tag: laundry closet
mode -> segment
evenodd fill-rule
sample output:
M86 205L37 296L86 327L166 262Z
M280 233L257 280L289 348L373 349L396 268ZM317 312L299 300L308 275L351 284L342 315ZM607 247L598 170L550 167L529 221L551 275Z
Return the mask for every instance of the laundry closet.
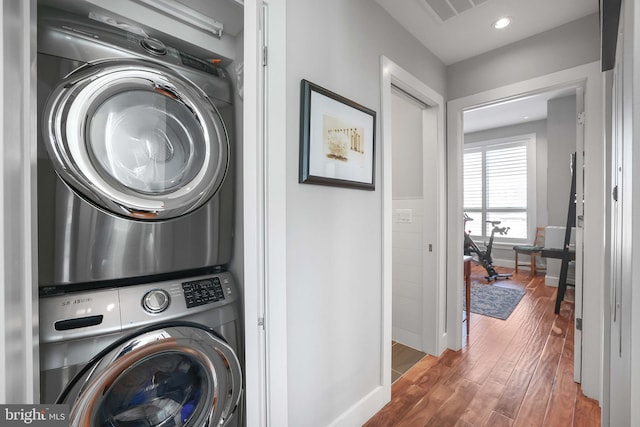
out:
M37 187L40 402L69 404L71 425L244 425L244 383L242 169L243 56L243 6L235 0L39 0L37 24Z

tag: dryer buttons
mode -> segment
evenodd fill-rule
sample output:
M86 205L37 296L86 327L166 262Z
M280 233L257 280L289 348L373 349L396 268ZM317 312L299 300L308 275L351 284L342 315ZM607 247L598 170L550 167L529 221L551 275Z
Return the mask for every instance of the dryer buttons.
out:
M169 293L164 290L160 289L154 289L147 292L144 296L142 300L142 305L145 311L152 314L160 313L167 309L169 305L170 301Z

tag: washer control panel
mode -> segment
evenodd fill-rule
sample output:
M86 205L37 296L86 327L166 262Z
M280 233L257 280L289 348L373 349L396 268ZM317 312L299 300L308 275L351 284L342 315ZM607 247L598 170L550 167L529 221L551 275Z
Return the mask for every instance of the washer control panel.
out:
M47 343L89 337L97 337L163 321L182 319L187 320L200 319L210 311L215 318L214 313L218 309L221 316L228 316L231 311L235 313L237 297L235 286L230 273L223 272L208 276L202 276L137 285L44 297L40 299L40 343Z
M161 56L167 54L167 49L165 45L159 40L152 38L148 37L141 40L140 44L144 49L146 51L153 55Z
M220 301L225 299L223 288L219 278L217 277L213 277L187 282L183 282L182 285L187 308L191 308L210 303Z
M145 294L142 300L142 304L145 311L155 314L156 313L160 313L167 309L170 303L170 296L168 292L162 289L152 289Z

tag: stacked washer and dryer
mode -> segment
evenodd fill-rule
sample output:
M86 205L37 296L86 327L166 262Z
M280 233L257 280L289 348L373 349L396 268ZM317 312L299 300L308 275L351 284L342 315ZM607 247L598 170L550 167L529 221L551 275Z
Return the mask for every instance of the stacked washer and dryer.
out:
M232 88L222 68L167 46L159 40L143 37L94 21L49 9L39 11L38 42L38 185L41 382L41 403L69 403L71 426L186 426L241 425L242 392L240 299L232 276L225 270L232 256L233 190L230 155L233 145Z

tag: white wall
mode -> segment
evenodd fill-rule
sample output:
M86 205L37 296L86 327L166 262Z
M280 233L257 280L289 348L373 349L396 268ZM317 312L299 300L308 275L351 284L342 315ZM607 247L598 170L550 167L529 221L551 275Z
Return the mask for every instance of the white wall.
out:
M300 79L304 78L380 112L380 55L384 54L441 93L445 86L444 65L427 51L374 2L367 0L287 1L287 86L286 91L287 115L286 200L286 258L288 393L288 424L294 426L317 426L333 424L355 425L368 419L379 407L360 412L361 403L379 388L382 381L382 316L381 235L381 156L376 154L376 192L298 184ZM379 130L376 141L380 142Z
M447 67L447 90L449 99L454 99L502 86L599 60L599 22L597 14L593 14L548 31L492 51L451 65Z
M548 211L548 225L559 226L566 226L571 182L570 157L576 150L576 96L568 96L548 101L547 137L548 141L548 183L547 187Z
M566 227L572 176L570 166L571 155L576 151L576 122L577 118L576 95L549 100L547 105L548 113L547 125L548 151L548 183L547 187L548 207L548 225L560 227L562 229L547 229L554 234L547 239L548 247L561 248L564 243L564 231ZM548 268L545 283L552 286L558 285L562 261L558 259L547 259ZM571 284L575 279L575 264L570 262L567 279ZM572 241L575 245L575 233ZM556 239L560 233L560 240Z

